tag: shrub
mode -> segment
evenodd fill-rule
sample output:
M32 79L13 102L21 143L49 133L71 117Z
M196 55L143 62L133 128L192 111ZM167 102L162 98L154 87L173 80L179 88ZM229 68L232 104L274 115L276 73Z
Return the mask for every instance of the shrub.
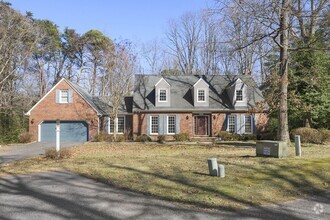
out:
M241 136L240 134L239 140L244 141L253 140L257 140L257 136L254 134L242 134Z
M135 140L137 142L149 142L153 140L148 136L149 135L144 134L143 135L137 136Z
M185 133L178 133L180 134L176 134L172 137L174 137L175 141L189 141L190 139L189 134Z
M57 153L55 149L47 149L45 153L45 157L48 159L67 159L72 157L72 155L73 155L71 150L67 148L62 148L64 149L60 149L59 153L58 151Z
M32 135L28 132L24 132L19 135L19 139L20 143L27 143L31 142L32 138Z
M105 140L106 139L106 135L102 133L102 134L95 135L92 139L92 142L101 142Z
M227 141L236 141L240 140L240 138L238 134L233 134L226 131L221 131L218 133L218 137L222 139L220 140Z
M318 131L322 133L322 142L325 143L330 142L330 130L322 129L321 129Z
M275 140L276 137L277 136L272 133L268 133L270 132L266 133L261 133L257 135L257 140Z
M303 128L298 128L291 131L290 135L293 140L295 135L300 135L300 139L302 143L308 143L321 144L323 140L322 133L315 129L306 127L301 127Z
M157 140L159 143L164 143L166 139L165 135L158 135Z

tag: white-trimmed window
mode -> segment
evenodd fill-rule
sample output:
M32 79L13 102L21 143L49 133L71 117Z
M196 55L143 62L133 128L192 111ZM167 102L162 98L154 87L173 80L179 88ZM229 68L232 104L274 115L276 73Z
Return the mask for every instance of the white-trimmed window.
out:
M233 133L237 132L236 131L236 116L234 115L229 115L228 118L228 132Z
M150 133L153 134L158 134L159 126L159 122L158 118L160 117L156 116L151 116L150 121L151 122L150 125L151 129L150 127Z
M117 133L122 134L124 133L125 129L125 117L123 116L118 116L118 129ZM114 132L115 127L114 124L114 120L110 118L110 125L109 123L110 129L110 133L113 134Z
M69 103L69 91L67 90L60 90L60 103Z
M197 92L197 101L200 102L205 102L205 90L203 89L198 89Z
M236 101L243 101L243 91L241 90L236 90Z
M167 90L165 89L159 89L159 102L166 102L167 100Z
M167 133L170 134L175 134L176 130L176 116L171 115L167 117Z
M245 133L252 133L252 116L250 115L245 115Z

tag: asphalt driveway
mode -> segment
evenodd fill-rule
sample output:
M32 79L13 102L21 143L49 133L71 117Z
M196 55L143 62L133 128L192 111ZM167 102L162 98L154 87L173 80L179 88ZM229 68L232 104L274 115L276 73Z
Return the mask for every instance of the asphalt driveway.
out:
M42 154L44 154L46 149L51 148L55 148L55 143L45 143L35 142L37 143L33 143L22 145L16 145L1 147L0 150L0 165L6 163L12 162L12 161L24 159L30 157L36 156ZM61 143L61 147L68 147L77 145L82 143L63 142L65 143Z
M139 194L120 189L68 172L56 171L58 172L52 172L29 175L12 176L3 178L0 177L0 219L188 219L190 220L197 219L291 219L295 220L302 219L328 219L330 214L329 193L311 197L307 199L289 202L279 206L258 207L239 211L224 211L208 212L196 209L184 208L178 205Z

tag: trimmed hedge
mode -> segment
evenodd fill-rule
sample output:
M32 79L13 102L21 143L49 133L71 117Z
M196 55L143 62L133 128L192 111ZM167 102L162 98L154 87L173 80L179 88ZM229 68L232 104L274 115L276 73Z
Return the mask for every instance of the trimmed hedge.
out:
M290 133L291 139L294 140L295 135L300 135L301 144L302 143L308 143L321 144L323 141L323 136L321 132L316 129L306 127L302 127L292 130Z
M326 143L330 142L330 130L322 129L321 129L318 131L322 133L322 142L325 143Z

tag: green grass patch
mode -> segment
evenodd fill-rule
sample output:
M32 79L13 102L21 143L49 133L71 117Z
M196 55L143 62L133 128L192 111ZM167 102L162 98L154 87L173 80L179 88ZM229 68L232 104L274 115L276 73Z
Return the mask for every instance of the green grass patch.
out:
M314 145L303 149L303 158L294 157L294 148L289 148L289 157L283 159L255 157L255 149L251 147L237 147L224 145L210 146L182 145L173 146L169 145L145 144L120 144L94 143L71 148L73 156L71 159L57 160L48 160L41 156L22 161L18 161L1 167L2 175L27 173L62 169L71 171L97 180L116 187L127 189L182 204L214 209L223 208L240 208L250 206L278 203L329 189L330 169L330 146L322 145ZM207 158L214 157L218 158L218 163L225 164L226 174L225 178L212 177L208 175Z

